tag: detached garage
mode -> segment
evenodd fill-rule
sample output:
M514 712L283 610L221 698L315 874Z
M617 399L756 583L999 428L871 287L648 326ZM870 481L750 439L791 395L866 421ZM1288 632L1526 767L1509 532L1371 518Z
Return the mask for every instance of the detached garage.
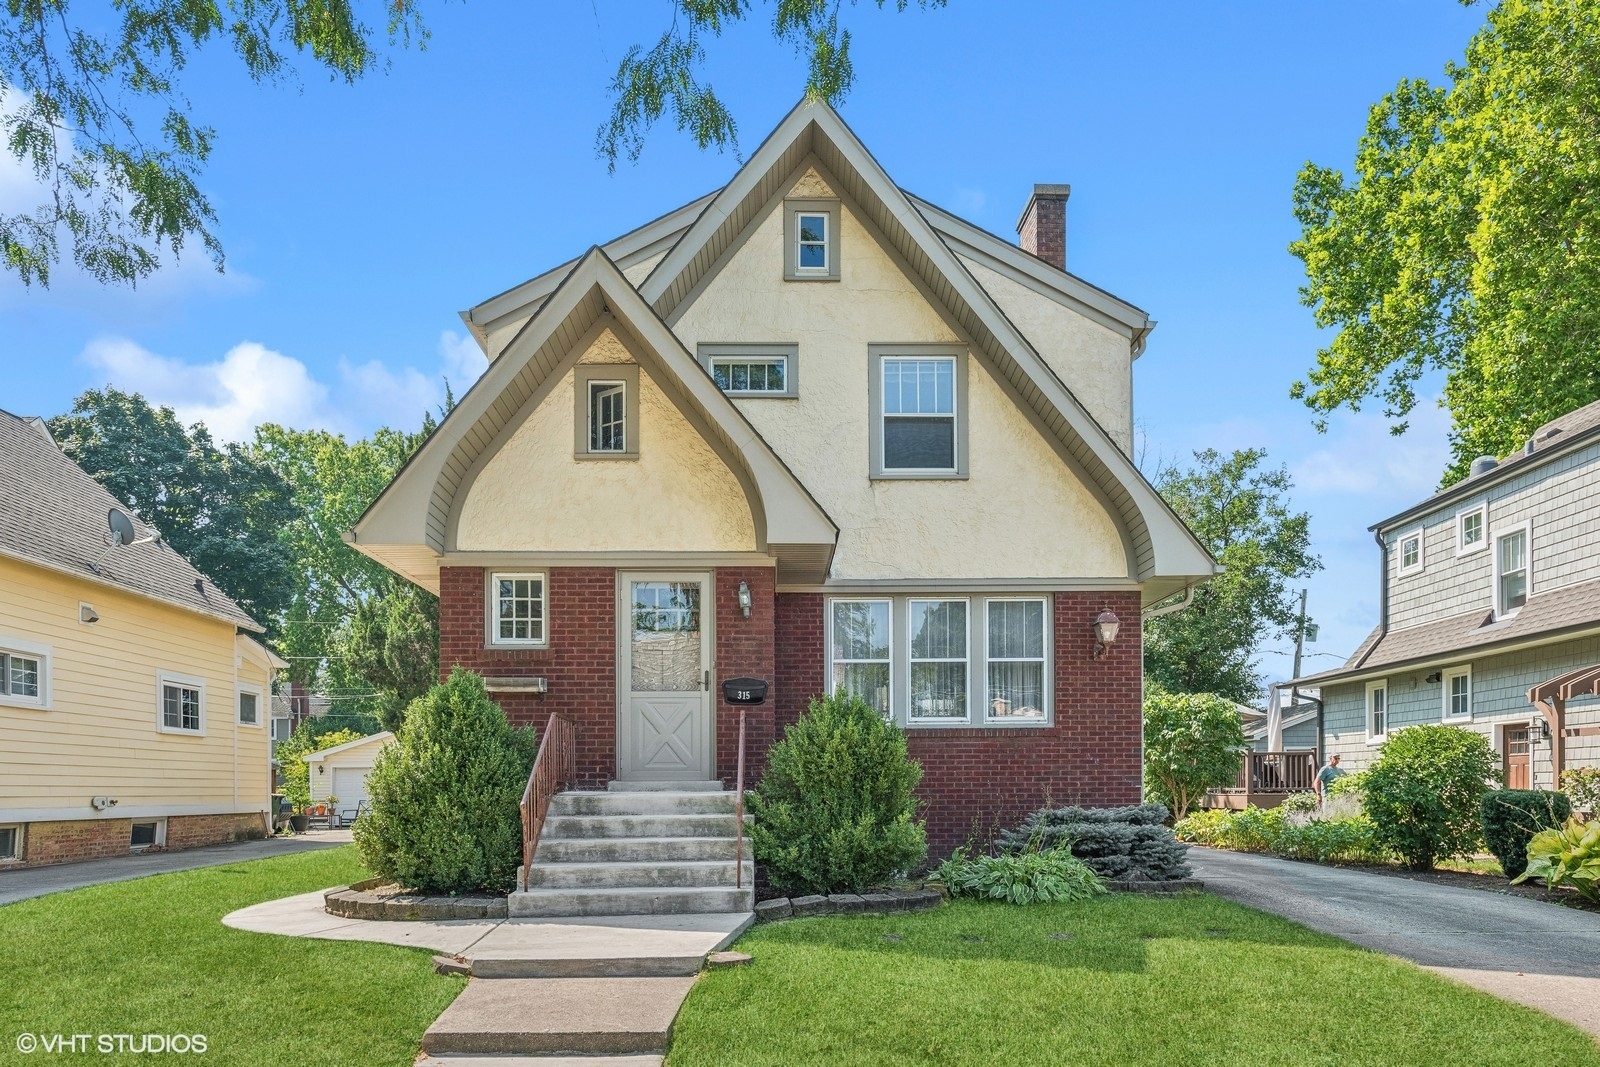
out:
M377 755L394 737L391 732L381 732L308 755L310 801L313 805L324 802L330 796L338 799L332 808L345 824L353 822L360 807L367 799L366 777L374 765Z

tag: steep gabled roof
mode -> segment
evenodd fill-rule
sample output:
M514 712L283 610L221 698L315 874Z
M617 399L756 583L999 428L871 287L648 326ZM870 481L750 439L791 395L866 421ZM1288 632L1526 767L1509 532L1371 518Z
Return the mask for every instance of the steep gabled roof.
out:
M450 549L450 522L479 457L486 454L543 382L564 365L582 338L603 321L633 338L641 355L660 364L652 376L677 406L701 414L713 438L707 441L725 457L748 497L760 546L777 557L780 578L817 582L826 575L838 534L835 524L599 247L586 254L371 506L346 537L353 546L427 588L437 589L438 558Z
M1126 527L1133 545L1133 573L1157 599L1216 572L1216 563L1133 464L992 300L922 213L892 181L834 110L824 103L807 101L795 108L705 208L638 289L665 322L674 323L726 251L783 195L800 164L815 156L921 281L1057 439Z
M0 410L0 468L6 472L7 490L0 494L0 554L84 580L138 595L256 632L263 629L209 579L164 542L124 546L106 552L107 514L113 507L132 517L137 541L154 532L57 447L41 419L20 417Z

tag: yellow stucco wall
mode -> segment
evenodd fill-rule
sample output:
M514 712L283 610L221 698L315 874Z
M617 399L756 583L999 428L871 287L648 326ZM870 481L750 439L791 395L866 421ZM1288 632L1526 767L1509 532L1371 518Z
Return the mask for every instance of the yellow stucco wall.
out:
M639 406L639 456L634 459L581 459L574 456L575 374L570 369L478 473L460 503L454 545L457 550L571 552L620 551L753 551L757 547L754 521L742 487L724 462L641 366ZM585 350L580 363L630 363L633 357L615 334L605 329Z
M269 679L267 670L241 648L230 624L14 560L0 558L0 645L22 642L49 647L49 708L43 709L0 702L0 822L266 811L270 805ZM204 681L203 736L160 732L158 670L194 677ZM260 727L237 724L238 685L258 686ZM116 797L118 806L97 814L89 805L92 796ZM90 626L80 622L80 602L92 604L100 619Z
M736 399L736 404L841 528L832 574L837 579L1088 577L1125 578L1129 569L1118 525L1015 404L981 359L968 355L969 478L962 480L870 480L869 344L959 342L959 337L845 203L842 209L839 282L784 282L782 207L765 218L673 326L691 352L700 343L798 342L798 399ZM792 196L826 195L826 184L814 173L799 181Z

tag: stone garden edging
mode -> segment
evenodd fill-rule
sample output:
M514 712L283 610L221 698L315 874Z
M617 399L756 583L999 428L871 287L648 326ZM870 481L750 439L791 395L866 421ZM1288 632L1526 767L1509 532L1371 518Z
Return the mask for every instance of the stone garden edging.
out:
M755 906L756 922L766 922L797 918L837 915L885 915L891 912L931 909L940 906L944 900L943 894L936 889L894 890L885 892L862 894L811 895L792 898L777 898L758 902Z
M483 896L463 897L435 896L408 892L381 879L371 879L327 891L324 895L324 909L330 914L345 918L396 921L501 920L508 918L507 898Z

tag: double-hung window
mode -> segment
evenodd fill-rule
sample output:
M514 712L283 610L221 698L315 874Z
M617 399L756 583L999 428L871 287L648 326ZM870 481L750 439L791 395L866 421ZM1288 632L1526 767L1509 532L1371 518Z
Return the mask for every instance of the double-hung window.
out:
M163 672L158 675L159 701L159 728L161 732L193 734L202 734L204 730L204 708L205 686L202 679Z
M1368 740L1376 742L1386 739L1389 726L1387 703L1387 689L1386 680L1369 683L1366 688L1366 712Z
M627 431L625 413L625 384L621 382L591 381L589 385L589 452L594 453L620 453L626 451Z
M910 692L909 717L911 721L933 721L964 720L969 717L968 632L968 601L964 599L929 600L910 599L908 605Z
M503 646L542 646L546 645L547 621L545 578L543 573L494 573L490 575L489 591L490 603L489 644Z
M830 654L831 688L860 698L887 718L891 713L891 602L887 600L836 600L832 602L829 640Z
M0 637L0 704L47 708L49 701L48 650L44 647Z
M1495 615L1500 616L1512 616L1525 604L1531 589L1529 559L1529 535L1527 526L1495 536Z
M1041 720L1045 718L1047 672L1046 668L1045 601L1041 599L990 599L986 603L987 661L987 692L984 710L988 718L1009 721Z
M873 346L871 393L874 423L872 430L872 476L882 478L909 477L964 477L966 465L965 432L965 353L951 346L935 345L922 348L895 346Z
M1444 671L1442 675L1443 703L1442 715L1445 720L1465 720L1472 717L1471 665Z

